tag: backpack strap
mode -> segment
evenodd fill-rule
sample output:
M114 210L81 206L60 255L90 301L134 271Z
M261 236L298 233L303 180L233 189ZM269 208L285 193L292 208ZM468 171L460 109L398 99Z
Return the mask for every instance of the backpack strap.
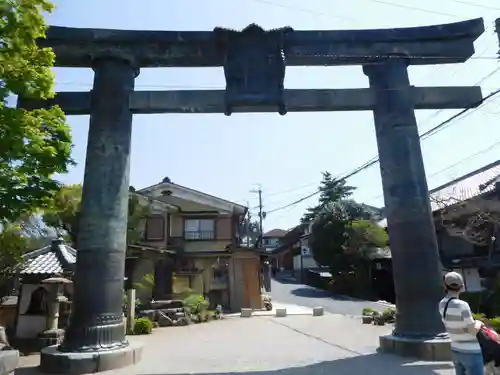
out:
M443 319L447 318L446 317L446 315L448 308L449 305L452 300L457 299L454 297L450 297L448 301L446 302L443 312Z

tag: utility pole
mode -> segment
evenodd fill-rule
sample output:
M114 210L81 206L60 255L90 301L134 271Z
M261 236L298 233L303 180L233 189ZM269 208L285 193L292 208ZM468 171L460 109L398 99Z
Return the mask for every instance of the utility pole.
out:
M496 18L495 25L495 30L497 34L499 46L500 49L500 18L498 18L497 20ZM500 51L499 52L500 54Z
M262 244L263 226L263 221L265 214L263 211L262 196L262 188L260 184L259 184L257 190L251 190L250 192L259 194L258 195L259 201L259 207L258 205L259 211L259 215L258 213L259 219L259 239L260 237L259 244L259 248Z
M247 205L248 209L247 214L246 231L245 229L246 237L246 243L247 247L250 247L250 231L251 219L250 206L248 201L247 200Z
M262 240L263 230L263 215L262 194L262 190L259 186L258 192L259 200L259 229L261 238Z

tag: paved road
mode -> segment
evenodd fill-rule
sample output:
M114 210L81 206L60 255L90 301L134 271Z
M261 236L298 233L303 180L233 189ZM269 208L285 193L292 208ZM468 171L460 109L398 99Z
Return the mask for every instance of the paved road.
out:
M208 323L179 327L158 328L154 330L152 335L140 336L130 336L129 341L133 343L142 342L144 346L142 361L134 366L100 374L105 375L298 375L438 375L451 375L455 373L449 363L431 363L399 358L395 356L376 353L379 336L390 332L390 326L363 325L358 319L353 319L340 315L326 314L320 317L304 316L289 316L285 318L259 317L244 318L236 317ZM21 358L22 369L16 369L16 375L41 375L35 367L40 359L36 356Z
M354 316L360 316L364 307L371 307L381 312L388 307L377 303L355 300L351 300L342 296L332 297L328 292L295 282L289 279L280 279L276 280L272 280L271 287L271 295L275 301L289 304L293 304L310 307L319 306L323 306L326 312Z

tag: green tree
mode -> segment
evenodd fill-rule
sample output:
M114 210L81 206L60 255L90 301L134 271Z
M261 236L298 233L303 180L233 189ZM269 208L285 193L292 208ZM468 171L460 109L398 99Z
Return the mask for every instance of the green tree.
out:
M344 254L345 246L349 238L348 234L349 220L350 222L349 214L344 205L338 202L333 202L324 206L319 213L315 216L311 230L311 235L309 238L309 244L315 260L319 265L331 267L335 266L340 267L343 262L342 255Z
M384 229L371 219L371 213L363 211L363 206L351 200L342 200L326 205L313 221L310 244L315 260L321 265L328 266L336 271L350 269L359 261L367 259L375 248L387 247L388 237Z
M27 236L22 235L22 228L16 224L3 224L0 233L0 300L9 295L12 285L10 285L10 281L14 278L16 266L17 267L21 265L23 260L22 255L29 251L29 246L30 242Z
M348 239L345 245L345 250L347 254L353 254L361 259L365 259L369 258L377 248L385 248L388 243L388 235L385 230L372 220L360 219L352 221L348 227L347 232Z
M66 185L61 187L58 192L54 195L53 200L52 207L44 212L43 216L43 220L48 226L55 228L61 235L61 231L68 236L69 241L75 245L78 232L78 220L79 216L82 192L82 184L74 184L72 185Z
M253 220L248 214L243 220L240 225L239 230L240 236L242 239L246 239L253 244L255 244L260 234L260 228L258 220Z
M324 209L327 205L346 199L351 196L355 189L354 187L347 185L345 180L341 179L340 180L335 178L328 172L322 172L322 180L319 187L319 193L320 193L317 205L308 208L302 219L302 223L308 223L315 219Z
M313 255L318 264L329 267L333 277L333 283L332 287L335 292L366 298L370 297L371 289L370 273L369 269L371 258L387 245L387 235L384 229L379 226L370 218L372 213L363 211L364 206L350 200L341 200L326 205L316 217L313 222L312 231L309 242Z
M58 189L58 182L52 178L54 174L67 172L67 167L72 164L71 153L72 145L70 131L63 112L57 106L47 109L27 110L14 107L10 104L15 95L31 99L46 99L54 96L54 76L51 70L55 56L50 49L37 47L36 40L45 36L46 27L42 12L50 12L54 6L46 0L2 0L0 4L0 36L1 40L0 61L0 222L13 222L23 215L33 213L39 208L45 208L50 205L51 198Z
M64 186L55 194L52 207L44 212L43 219L46 224L66 234L71 242L76 246L76 241L78 236L79 222L82 192L82 185L68 185ZM142 237L143 228L146 219L150 213L150 206L141 202L139 195L133 192L133 187L131 187L129 196L128 209L127 236L127 244L134 244L139 242Z

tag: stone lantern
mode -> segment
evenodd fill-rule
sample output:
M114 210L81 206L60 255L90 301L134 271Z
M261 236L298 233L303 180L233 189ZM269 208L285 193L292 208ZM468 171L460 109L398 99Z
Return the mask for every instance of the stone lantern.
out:
M44 279L41 283L47 286L48 294L46 324L45 331L38 336L41 341L41 347L43 347L60 344L64 337L64 330L58 328L60 303L68 302L67 298L64 294L64 288L65 284L69 284L73 281L60 276L56 276Z

